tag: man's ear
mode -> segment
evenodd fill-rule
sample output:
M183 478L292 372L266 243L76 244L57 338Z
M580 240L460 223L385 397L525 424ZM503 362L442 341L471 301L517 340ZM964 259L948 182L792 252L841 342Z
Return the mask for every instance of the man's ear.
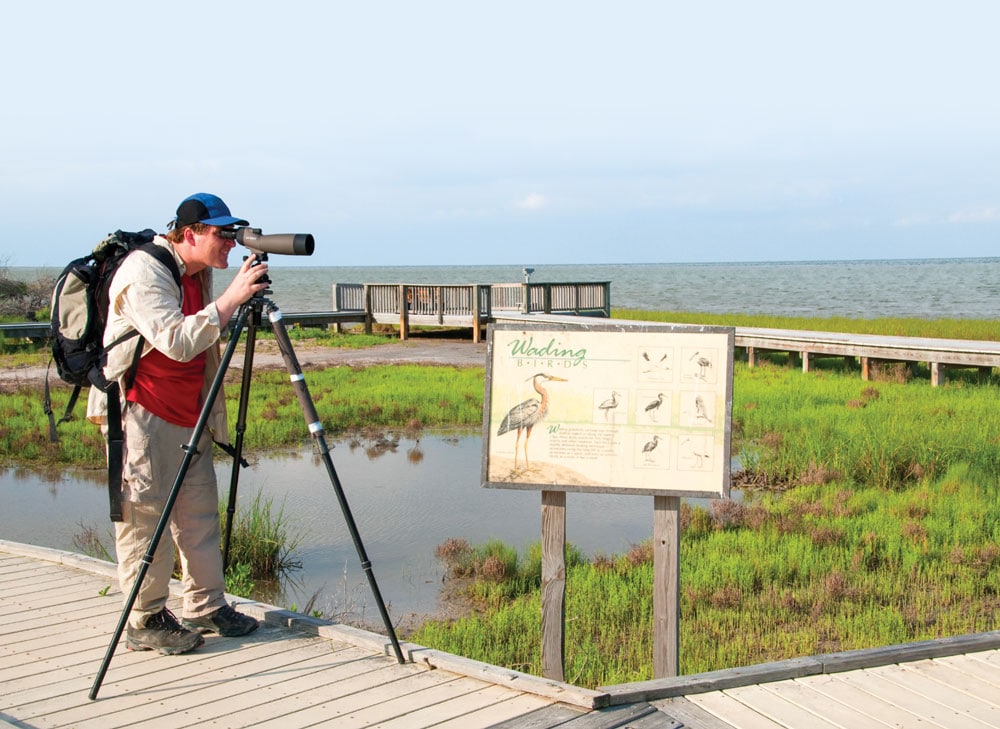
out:
M194 232L192 228L189 226L182 229L183 241L184 244L193 245L195 244Z

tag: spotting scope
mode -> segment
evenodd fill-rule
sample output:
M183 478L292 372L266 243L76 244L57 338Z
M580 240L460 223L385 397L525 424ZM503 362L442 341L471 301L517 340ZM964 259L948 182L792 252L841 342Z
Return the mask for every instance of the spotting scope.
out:
M264 254L312 255L314 248L314 237L310 234L261 234L261 228L239 227L232 231L221 231L221 235L225 238L236 240L240 244L257 253Z

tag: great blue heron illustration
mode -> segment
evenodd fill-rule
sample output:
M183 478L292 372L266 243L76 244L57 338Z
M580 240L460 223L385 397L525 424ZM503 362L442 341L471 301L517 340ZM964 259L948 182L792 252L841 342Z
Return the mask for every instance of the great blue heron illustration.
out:
M616 391L612 391L610 398L603 401L598 407L598 408L604 412L604 416L606 421L608 420L610 411L611 411L617 408L619 404L618 399L619 395Z
M540 398L530 398L511 408L504 418L497 430L498 436L514 430L517 434L514 450L514 469L517 470L518 451L522 433L525 432L524 455L526 468L530 467L528 455L528 443L533 428L547 416L548 411L549 397L547 391L540 382L547 381L566 382L566 379L551 375L543 372L539 372L529 378Z
M646 405L644 409L645 413L649 416L651 420L656 421L656 415L663 402L664 397L664 393L658 393L657 398Z

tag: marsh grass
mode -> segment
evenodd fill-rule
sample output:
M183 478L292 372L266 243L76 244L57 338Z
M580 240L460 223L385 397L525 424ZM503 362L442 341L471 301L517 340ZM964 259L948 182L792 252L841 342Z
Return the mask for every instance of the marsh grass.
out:
M921 337L993 341L997 338L998 324L997 320L961 319L878 318L866 319L854 319L842 317L789 317L758 314L712 314L696 312L669 312L632 309L612 309L612 317L625 319L690 324L852 333L893 336Z
M272 498L263 498L259 492L246 504L237 506L230 545L230 564L225 576L226 592L244 597L251 597L258 581L274 582L300 568L302 563L293 557L302 537L290 533L283 505L275 509ZM80 531L73 536L73 545L81 553L110 562L117 561L107 545L114 545L114 533L109 529L103 538L96 527L79 522ZM220 521L224 531L227 503L219 502ZM174 577L181 578L180 559L175 551Z
M996 501L997 478L959 464L937 479L926 479L910 490L896 491L841 482L799 487L786 493L760 492L749 495L743 503L715 502L710 509L682 507L680 660L682 674L686 674L835 651L863 648L997 629L1000 604L1000 533L1000 509ZM590 687L652 678L652 551L646 543L623 555L570 562L567 569L566 606L566 676L572 683ZM540 594L536 586L524 583L469 588L482 608L478 614L451 622L427 622L408 638L417 643L536 674L541 673ZM484 589L499 597L493 601L480 599Z
M482 369L439 366L398 365L356 368L338 367L308 372L305 379L314 405L326 431L335 435L378 428L394 428L415 431L428 427L472 426L481 424L484 374ZM77 402L74 420L59 426L59 443L49 443L47 420L43 412L39 391L24 389L0 395L0 464L46 463L100 467L104 464L104 443L98 428L85 420L85 401ZM298 400L285 372L263 372L255 375L249 394L245 448L249 450L296 446L311 438ZM226 385L231 428L236 426L239 383ZM57 418L61 415L71 392L63 387L52 392L52 406Z
M276 507L272 498L264 498L259 490L251 500L238 507L234 516L230 541L230 565L241 566L248 570L247 577L252 580L274 580L290 572L301 568L301 562L293 557L301 541L301 535L291 533L289 523L282 504ZM226 503L220 503L219 511L224 533L226 518Z

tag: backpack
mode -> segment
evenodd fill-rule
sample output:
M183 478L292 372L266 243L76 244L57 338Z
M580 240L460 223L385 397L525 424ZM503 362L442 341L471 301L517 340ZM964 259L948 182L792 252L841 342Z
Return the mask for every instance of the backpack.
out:
M112 279L127 256L136 250L151 255L168 268L179 288L181 284L180 270L169 251L153 243L154 231L146 229L137 233L118 231L105 237L90 254L71 261L58 277L54 286L50 306L52 353L50 365L54 362L60 378L74 387L63 416L57 423L51 407L48 373L45 380L44 408L49 420L49 437L52 442L57 442L57 425L69 421L82 388L90 386L96 387L108 395L109 490L112 521L121 520L120 490L122 447L120 396L117 382L107 380L102 373L109 349L139 335L134 329L105 346L103 341L109 306L109 291ZM140 340L135 357L126 375L126 384L133 378L143 348Z

